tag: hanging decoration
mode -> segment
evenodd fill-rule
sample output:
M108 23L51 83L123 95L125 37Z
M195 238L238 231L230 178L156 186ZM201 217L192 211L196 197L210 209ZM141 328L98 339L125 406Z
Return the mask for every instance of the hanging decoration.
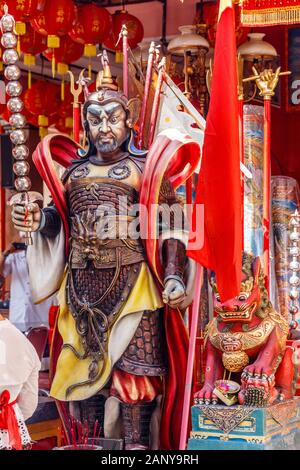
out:
M289 323L292 329L296 329L298 325L297 318L299 311L299 273L300 267L299 258L300 248L299 250L300 233L299 229L300 225L300 216L298 211L296 210L290 218L290 231L289 235L290 241L289 251L290 257L289 269L290 269L292 275L289 279L290 288L289 319Z
M61 101L55 121L54 125L57 130L72 137L73 139L73 107L72 103L73 99L73 96L70 89L70 83L65 89L65 99Z
M144 29L142 24L140 20L136 17L130 14L125 10L117 10L112 16L112 21L110 34L105 38L104 42L104 46L109 49L116 51L116 62L118 63L122 62L122 41L117 41L119 40L119 36L124 24L126 26L128 35L127 36L128 44L131 49L135 49L138 45L143 40L144 36Z
M289 317L291 287L290 279L292 274L290 264L293 260L293 254L290 249L291 246L296 239L293 240L293 226L290 221L294 218L295 211L299 210L300 206L300 196L299 187L297 181L293 178L285 176L272 176L271 181L272 217L272 225L274 236L274 268L276 279L276 287L278 294L278 305L280 313L287 318ZM297 286L292 290L297 290Z
M4 14L0 21L0 26L2 34L1 43L5 50L3 54L3 61L6 67L4 74L7 81L6 86L6 92L9 98L7 105L8 111L10 112L9 123L11 127L10 138L12 145L12 152L15 162L13 166L13 170L16 176L14 184L18 194L13 195L9 202L9 205L22 204L26 207L24 221L26 221L28 214L28 206L35 201L44 199L40 194L29 192L31 185L31 181L29 177L30 166L27 160L29 156L29 150L26 144L27 140L27 136L25 130L26 120L25 116L21 113L24 106L24 104L20 96L22 92L22 86L20 82L21 74L21 70L16 64L19 58L16 48L17 42L17 37L15 33L15 21L12 15L8 14L8 8L6 4L4 7ZM25 241L28 246L33 243L30 231L25 233Z
M72 137L73 123L72 112L71 110L71 115L66 117L61 117L63 116L58 117L54 124L55 128L60 132L64 134L66 134Z
M26 23L30 21L36 14L40 0L1 0L0 5L0 14L3 15L4 11L4 5L7 4L10 14L14 17L15 23L16 33L20 36L25 35L27 27Z
M72 112L73 106L72 107L73 96L70 89L70 83L67 83L66 87L65 88L65 99L61 101L58 112L58 115L63 117L72 116Z
M69 32L75 19L75 6L72 0L46 0L43 9L31 22L32 27L40 34L47 36L47 47L53 49L58 49L60 46L60 38ZM53 53L52 66L52 75L55 76L55 56Z
M30 24L31 23L27 23L26 28L26 32L20 39L20 49L24 56L24 63L28 68L28 88L31 88L31 67L36 65L35 56L41 53L46 50L47 46L47 38L44 36L36 32Z
M50 122L57 114L60 103L60 87L53 83L43 80L37 80L30 89L27 89L24 94L24 103L26 110L33 115L38 116L38 124L41 138L47 134L47 129L50 124Z
M295 24L300 22L300 4L299 0L247 0L243 0L242 7L241 21L244 26L262 26L286 24Z
M61 98L63 102L65 98L65 76L68 72L68 64L75 62L80 59L84 52L84 45L79 43L74 42L68 35L61 38L60 43L60 47L57 49L48 49L43 52L43 56L47 59L52 62L54 58L54 60L57 65L57 70L58 74L62 76L61 89Z
M38 124L38 116L36 116L27 111L28 110L24 107L23 111L21 112L25 115L27 123L37 128L39 127Z
M97 55L96 45L103 42L109 33L111 26L111 15L105 8L92 4L77 7L76 12L76 19L70 32L69 33L70 37L76 42L84 45L84 55L89 58L89 76L91 79L91 58Z
M36 14L38 6L39 0L0 0L0 15L3 15L4 11L4 6L7 5L11 14L14 18L15 24L15 29L17 36L17 51L20 55L20 39L26 32L26 22L30 21Z

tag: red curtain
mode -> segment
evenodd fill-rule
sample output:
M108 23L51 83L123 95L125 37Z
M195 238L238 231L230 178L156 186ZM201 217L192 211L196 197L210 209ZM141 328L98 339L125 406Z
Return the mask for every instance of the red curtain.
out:
M262 26L286 24L293 24L300 23L300 0L277 0L244 0L242 4L242 11L241 20L243 25L248 26Z
M207 119L204 140L201 170L194 207L192 224L193 230L190 235L187 255L216 273L218 290L223 302L238 295L240 290L241 276L242 252L241 195L238 102L237 90L236 45L234 15L233 8L227 7L227 2L220 1L220 16L217 29L214 64L214 72L212 84L210 107ZM204 242L203 247L195 248L196 235L204 229ZM203 204L205 213L203 227L196 208Z

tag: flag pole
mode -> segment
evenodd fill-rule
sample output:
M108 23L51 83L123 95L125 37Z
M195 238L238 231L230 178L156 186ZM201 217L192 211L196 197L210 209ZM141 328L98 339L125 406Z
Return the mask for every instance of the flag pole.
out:
M187 220L191 220L192 218L192 212L193 192L193 176L192 176L185 181L186 198L187 216ZM193 311L192 309L192 305L190 305L188 309L188 328L190 334L191 328Z
M84 73L84 69L80 72L78 81L78 85L76 88L75 83L74 74L70 71L68 71L70 78L70 90L73 97L73 138L76 143L80 143L80 126L81 116L80 103L79 98L82 92L83 86L82 87Z
M128 69L128 31L126 25L123 25L121 31L122 38L123 56L123 91L126 97L128 97L129 93Z
M150 127L148 143L147 142L148 149L152 145L154 137L159 109L161 90L164 79L165 73L166 60L164 56L158 66L158 71L159 69L157 83L155 93L152 110L150 121Z
M197 262L195 285L195 296L192 307L192 318L190 331L188 356L187 367L184 396L183 409L181 427L179 450L185 450L186 448L188 425L190 410L190 405L192 389L192 384L194 364L195 354L196 339L198 326L202 283L203 277L203 267Z
M263 238L264 258L264 267L265 285L268 292L270 295L270 225L271 207L270 192L271 170L271 150L270 146L271 132L271 97L264 96L264 134L263 157L263 214L264 234Z
M276 73L271 69L265 69L260 74L253 65L252 70L254 75L242 80L245 82L255 80L257 86L260 91L260 96L262 96L264 100L264 134L263 157L263 226L264 270L265 287L270 295L270 230L271 208L270 186L271 184L271 100L275 93L275 90L280 76L288 75L292 72L280 72L280 67L277 68Z
M239 118L239 130L240 152L240 159L242 164L244 164L244 104L243 81L243 73L244 61L240 55L238 57L238 96ZM244 210L244 176L241 172L241 187L242 201L241 205L242 229L242 249L244 250L245 237L244 232L244 221L245 217Z
M152 75L153 68L154 56L156 52L155 43L151 42L149 49L148 61L146 75L143 99L141 113L141 121L138 136L138 148L141 149L143 144L143 137L145 121L147 106L149 95L151 83Z
M203 244L198 250L192 249L193 234L190 235L187 254L198 263L197 267L191 329L190 334L189 347L181 431L180 438L180 450L184 450L186 445L194 363L203 273L202 265L214 270L218 280L218 286L221 298L228 299L237 295L240 290L242 248L241 217L241 203L239 119L237 92L236 43L234 24L234 14L232 6L232 0L220 0L217 33L216 37L214 75L212 81L211 100L207 118L204 142L203 157L201 169L204 176L203 181L198 187L194 207L199 203L204 205L209 217L204 217L204 227L197 227L196 210L193 211L193 225L205 234L210 233L211 237L204 236ZM224 177L230 177L230 183L227 193L221 191L224 181ZM230 215L230 222L226 225L224 221L226 217L226 210ZM212 182L215 186L213 192L211 188ZM218 166L218 173L214 170Z

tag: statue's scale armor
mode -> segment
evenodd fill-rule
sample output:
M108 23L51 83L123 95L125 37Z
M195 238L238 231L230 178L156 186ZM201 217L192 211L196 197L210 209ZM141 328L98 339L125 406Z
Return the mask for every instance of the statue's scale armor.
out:
M141 238L131 238L127 226L137 217L138 195L142 173L143 160L133 158L127 154L122 160L110 165L96 165L89 161L77 166L73 171L69 169L66 184L67 196L71 219L71 232L69 264L69 272L67 284L67 296L71 311L76 323L76 328L82 339L86 356L96 357L105 354L109 328L112 326L128 297L140 271L141 263L146 259ZM119 368L137 375L165 375L166 369L162 347L164 341L162 319L159 311L145 311L139 326L127 349L117 364ZM97 375L97 368L90 367L90 379Z

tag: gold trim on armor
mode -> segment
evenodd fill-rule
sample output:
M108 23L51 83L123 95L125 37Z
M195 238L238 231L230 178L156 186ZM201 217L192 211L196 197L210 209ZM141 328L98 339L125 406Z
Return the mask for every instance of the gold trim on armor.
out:
M74 188L92 184L95 183L104 184L113 186L117 186L128 191L133 192L131 193L137 192L135 188L130 185L114 179L107 177L91 177L89 178L82 178L79 180L68 181L66 185L66 189L69 190Z
M289 329L287 321L279 314L275 310L271 309L268 312L268 316L258 325L252 329L245 332L232 332L230 331L222 332L218 330L218 322L215 317L207 326L205 334L205 342L209 337L209 339L213 346L223 352L222 358L224 367L231 372L241 372L249 362L249 358L246 352L247 350L255 348L263 344L272 332L275 327L279 327L283 334L277 336L281 347L284 345Z

